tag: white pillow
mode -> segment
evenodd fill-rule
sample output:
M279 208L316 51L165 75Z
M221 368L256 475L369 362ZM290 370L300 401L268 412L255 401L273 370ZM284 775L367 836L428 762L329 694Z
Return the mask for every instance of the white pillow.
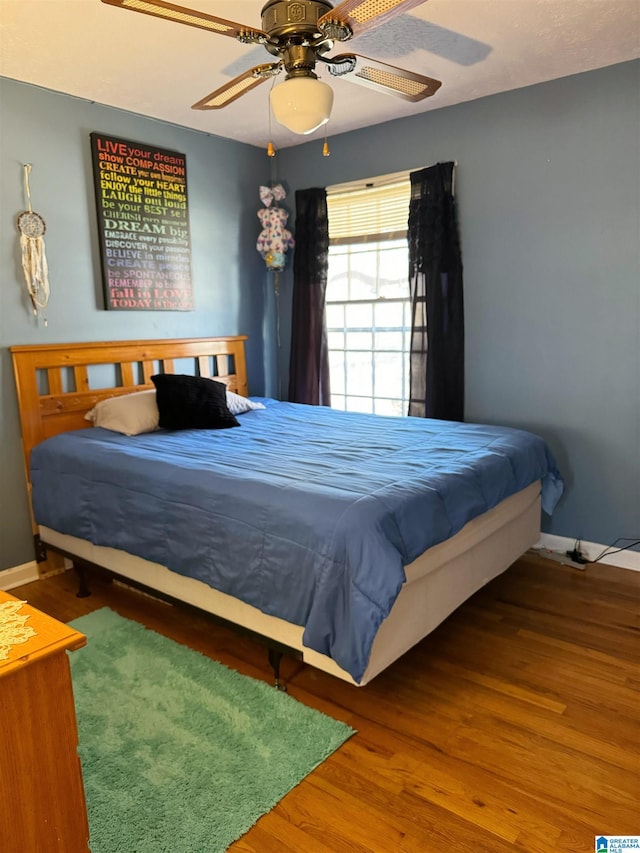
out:
M264 409L265 407L262 403L254 402L247 398L227 390L226 397L227 406L232 414L235 415L241 414L253 410Z
M100 427L130 436L154 431L159 428L159 413L156 400L156 389L108 398L100 402L85 415L85 420L93 422L94 426ZM235 415L258 409L265 409L264 405L227 390L226 395L227 405L231 413Z
M85 420L92 421L95 426L118 432L130 436L157 430L159 426L159 413L156 401L156 389L109 398L97 403L95 407L85 415Z

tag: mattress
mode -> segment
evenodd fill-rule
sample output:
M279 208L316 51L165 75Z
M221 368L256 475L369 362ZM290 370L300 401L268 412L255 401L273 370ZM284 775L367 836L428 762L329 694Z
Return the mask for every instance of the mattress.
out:
M60 434L33 448L31 469L35 520L51 529L100 546L113 547L202 582L265 613L303 627L304 645L333 660L357 681L363 678L378 629L387 617L406 579L405 569L425 551L455 535L469 522L536 481L541 481L543 508L552 510L563 486L547 445L537 436L521 430L409 418L384 418L265 400L266 409L243 414L240 430L162 432L126 437L97 428Z
M539 538L540 512L540 483L534 483L468 523L453 537L425 552L405 570L407 579L389 614L376 634L366 670L358 682L332 659L307 647L303 638L304 628L273 616L216 590L200 581L177 574L164 567L112 548L100 546L42 527L39 532L45 542L80 561L109 569L120 577L159 595L183 602L244 628L283 647L299 652L304 662L358 686L365 686L383 670L434 629L463 602L506 569Z

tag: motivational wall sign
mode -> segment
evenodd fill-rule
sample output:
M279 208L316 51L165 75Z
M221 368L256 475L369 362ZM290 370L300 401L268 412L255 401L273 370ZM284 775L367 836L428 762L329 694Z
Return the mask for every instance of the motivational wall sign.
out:
M96 193L100 246L106 308L120 310L193 310L193 297L185 156L176 152L115 138L94 132L90 134Z

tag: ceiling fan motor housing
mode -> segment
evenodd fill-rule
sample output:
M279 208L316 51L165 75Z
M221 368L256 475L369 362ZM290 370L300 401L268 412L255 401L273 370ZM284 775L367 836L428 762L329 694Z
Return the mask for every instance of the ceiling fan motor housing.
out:
M293 2L286 0L269 0L262 9L262 29L269 34L271 40L282 42L290 38L307 38L312 41L323 37L318 25L319 18L333 10L332 4L323 0L297 0Z
M268 51L282 60L288 79L295 77L305 77L316 78L314 71L318 56L330 51L334 42L326 37L318 25L318 20L333 9L332 4L323 0L298 0L294 3L283 0L271 0L262 8L262 28L270 37L264 46Z

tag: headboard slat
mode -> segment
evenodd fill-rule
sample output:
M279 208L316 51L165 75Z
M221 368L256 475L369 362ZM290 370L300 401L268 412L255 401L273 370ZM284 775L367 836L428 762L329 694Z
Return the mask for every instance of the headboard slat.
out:
M76 365L73 369L74 373L75 389L78 393L89 390L89 384L88 373L86 365Z
M216 355L216 362L217 376L221 378L221 379L229 376L229 360L227 356L223 355Z
M125 386L130 386L134 385L133 368L132 363L128 362L120 362L120 368L122 380L122 384Z
M199 356L198 359L199 371L199 375L202 377L211 378L210 360L208 356Z
M47 369L47 375L49 394L62 394L62 376L60 367Z

